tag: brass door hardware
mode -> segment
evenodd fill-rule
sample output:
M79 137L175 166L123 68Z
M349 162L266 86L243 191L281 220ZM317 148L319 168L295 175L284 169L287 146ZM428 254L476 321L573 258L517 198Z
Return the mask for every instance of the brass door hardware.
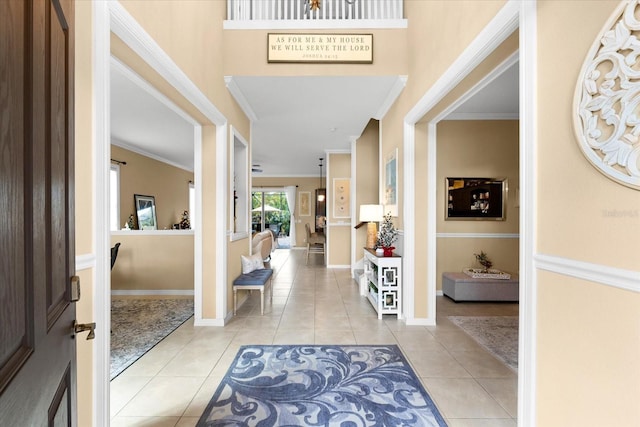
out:
M73 329L74 331L74 335L80 333L80 332L89 331L89 333L86 338L87 340L91 340L95 338L95 332L96 324L95 322L82 324L77 323L77 321L74 321Z
M71 299L70 297L71 302L75 302L79 301L81 295L80 288L80 280L79 276L72 276L70 280L71 292Z

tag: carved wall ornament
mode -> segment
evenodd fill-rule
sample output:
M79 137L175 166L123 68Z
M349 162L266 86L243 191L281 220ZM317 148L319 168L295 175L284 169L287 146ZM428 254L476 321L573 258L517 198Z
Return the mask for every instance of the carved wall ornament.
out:
M617 182L640 191L640 59L640 21L637 17L638 7L638 0L623 1L611 17L590 49L579 76L574 99L574 127L581 150L590 162L600 171Z

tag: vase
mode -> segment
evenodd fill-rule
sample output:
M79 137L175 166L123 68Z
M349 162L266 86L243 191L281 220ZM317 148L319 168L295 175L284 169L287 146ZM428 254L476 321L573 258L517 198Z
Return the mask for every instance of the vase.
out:
M393 256L393 250L396 248L392 246L393 247L383 247L383 254L385 257L389 257Z

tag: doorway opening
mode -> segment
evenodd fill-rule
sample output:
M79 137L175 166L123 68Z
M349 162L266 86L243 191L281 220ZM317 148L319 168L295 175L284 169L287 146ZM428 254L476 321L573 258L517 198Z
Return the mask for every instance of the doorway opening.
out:
M274 237L276 244L276 248L291 248L290 234L291 222L291 214L285 191L277 189L253 189L251 196L251 206L252 232L258 232L266 230L270 230Z

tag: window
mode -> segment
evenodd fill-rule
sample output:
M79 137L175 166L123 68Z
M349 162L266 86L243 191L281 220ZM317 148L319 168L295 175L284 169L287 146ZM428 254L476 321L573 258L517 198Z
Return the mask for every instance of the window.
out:
M120 199L119 176L120 169L119 165L111 165L110 170L109 177L110 199L109 207L110 221L110 230L115 231L120 229L120 205Z
M190 225L190 229L195 229L195 189L194 183L190 181L189 184L189 211Z
M248 170L249 156L248 143L232 127L230 145L231 163L230 202L231 206L229 230L231 231L231 241L248 237L249 213L248 205L249 199L249 177Z

